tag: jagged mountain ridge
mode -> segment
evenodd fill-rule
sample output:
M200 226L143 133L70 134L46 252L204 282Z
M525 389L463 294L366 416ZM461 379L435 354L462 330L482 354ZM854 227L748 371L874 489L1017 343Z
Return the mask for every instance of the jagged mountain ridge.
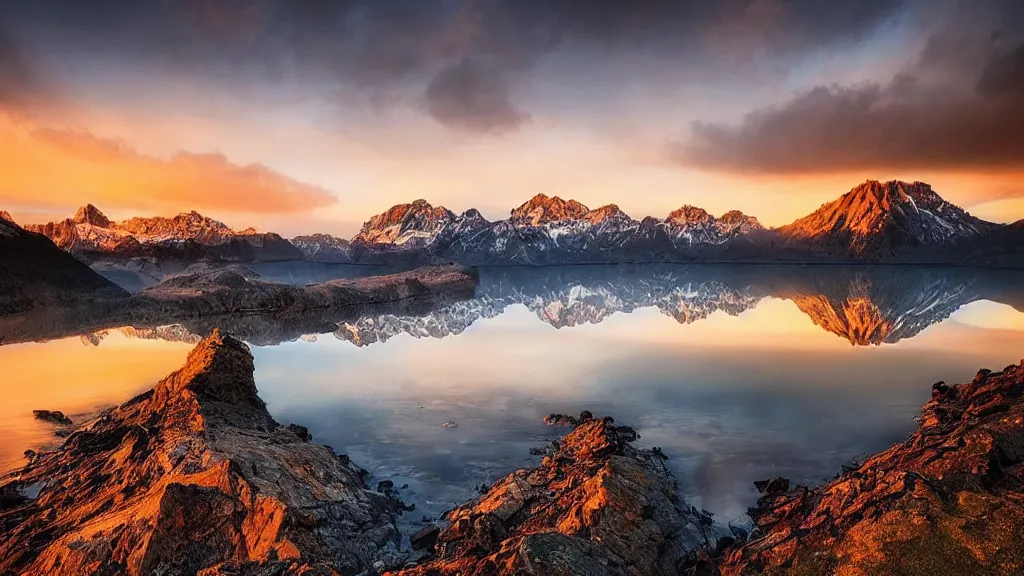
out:
M444 207L435 207L423 200L396 206L366 222L344 256L334 255L331 261L387 263L401 258L410 263L449 260L471 265L710 261L841 261L947 263L962 261L972 250L1014 254L1011 237L1000 238L1005 226L981 220L941 198L928 184L868 181L804 218L777 229L767 229L755 218L733 209L718 218L700 208L686 204L662 219L649 217L637 221L612 203L593 210L578 202L540 193L511 211L508 219L489 222L475 209L458 215ZM999 263L1016 264L1015 258L1005 256ZM314 258L313 250L306 250L307 257Z
M467 264L541 264L634 261L659 261L690 257L709 259L735 248L733 241L765 230L756 219L733 210L717 218L700 209L687 206L672 213L665 219L646 218L641 221L631 218L616 205L610 204L592 210L580 202L539 194L510 212L508 219L489 223L475 208L458 215L444 207L435 207L423 200L396 206L368 221L352 241L347 255L333 254L331 261L379 262L400 253L414 261L452 260ZM746 242L738 241L737 255L751 251ZM318 245L305 249L307 257L314 258ZM328 242L341 246L341 239L324 240L320 244Z
M204 216L195 211L170 217L133 218L118 222L112 221L96 207L90 204L79 209L73 218L41 225L28 225L27 229L45 235L61 248L76 255L88 258L98 256L210 259L236 261L304 259L305 255L288 241L274 233L260 233L253 228L236 231L222 222Z
M63 249L87 258L106 255L134 257L225 260L230 261L289 260L410 266L451 261L466 265L695 262L823 262L978 263L997 266L1024 266L1024 256L1017 246L1020 234L1011 226L982 221L941 198L927 183L867 181L806 217L776 229L767 229L755 218L733 209L718 217L688 204L660 218L633 219L613 203L592 210L577 201L539 194L512 210L506 219L490 222L475 208L459 214L423 200L397 205L369 219L351 241L326 234L297 236L290 242L275 234L261 234L251 228L238 231L193 211L170 218L136 218L114 223L92 205L85 206L71 219L26 228L45 234Z
M908 255L925 248L952 248L973 244L998 231L1001 226L974 217L958 207L944 200L927 184L920 182L907 183L898 181L881 182L867 181L836 200L826 204L811 214L779 229L779 233L788 245L808 248L815 252L871 260L883 260Z

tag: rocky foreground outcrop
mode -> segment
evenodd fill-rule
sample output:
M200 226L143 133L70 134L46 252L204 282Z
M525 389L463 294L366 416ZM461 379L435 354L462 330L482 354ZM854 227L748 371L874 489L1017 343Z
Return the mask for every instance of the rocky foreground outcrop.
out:
M151 391L101 415L98 420L71 435L59 450L38 455L24 468L0 480L0 574L49 575L252 575L373 573L402 562L403 557L394 553L399 536L395 525L396 505L385 495L366 489L366 472L327 447L309 443L305 429L275 423L257 394L253 376L253 359L244 343L215 332L193 350L183 368L164 379Z
M329 448L312 444L305 428L275 423L256 393L252 357L243 343L216 332L196 346L184 366L146 393L78 428L56 452L29 455L29 465L0 479L0 574L47 575L377 575L417 576L580 575L825 576L1022 574L1024 565L1024 363L996 372L983 370L969 383L953 386L937 383L921 412L920 427L913 435L817 488L795 487L782 478L758 484L763 495L749 513L756 526L750 535L735 528L737 539L715 537L709 515L683 504L660 451L634 448L637 432L608 418L554 417L552 423L573 425L572 432L549 446L539 467L512 472L472 502L447 512L444 526L424 529L409 539L418 552L401 551L396 516L404 507L384 488L372 492L365 484L367 473Z
M728 552L717 567L704 572L733 576L760 574L803 576L946 575L988 574L1008 576L1024 573L1024 362L998 372L980 371L972 382L949 387L939 382L921 412L920 427L908 439L876 455L821 487L788 489L788 483L780 480L759 487L766 493L749 513L757 525L748 542Z
M570 434L552 446L538 468L515 471L491 487L482 497L445 515L451 526L440 532L435 545L436 557L423 565L397 573L402 576L484 576L530 574L537 575L677 575L691 553L708 544L701 527L702 516L694 510L681 507L677 485L658 450L639 450L630 444L638 437L630 427L615 427L611 418L594 419L585 414Z

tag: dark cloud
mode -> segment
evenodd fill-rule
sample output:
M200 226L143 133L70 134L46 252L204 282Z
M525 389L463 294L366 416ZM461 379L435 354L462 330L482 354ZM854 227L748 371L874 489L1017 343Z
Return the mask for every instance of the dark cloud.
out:
M986 65L978 85L979 92L985 95L1021 98L1024 94L1024 42L1016 49L995 58ZM1016 101L1020 104L1021 100Z
M887 82L845 86L820 86L804 92L783 103L750 112L736 125L695 122L689 139L670 145L672 154L682 163L705 168L746 172L821 172L864 169L1018 168L1024 164L1024 42L1024 6L1010 0L987 2L989 20L973 21L970 16L955 12L948 22L932 34L915 66Z
M458 113L449 108L459 102L486 109L482 116L501 119L500 125L514 124L523 117L498 85L510 78L523 78L541 57L563 48L583 51L582 57L602 58L605 51L633 51L678 64L683 59L701 60L740 45L751 53L780 58L792 53L859 40L884 21L900 13L911 0L863 0L857 3L828 0L724 0L720 2L669 0L97 0L86 3L75 0L38 0L0 3L0 20L17 29L32 54L64 54L78 64L118 67L124 59L156 73L171 72L203 83L244 81L289 88L291 93L316 92L309 96L322 99L333 93L364 93L384 101L413 101L428 88L428 111L437 118L478 118L480 109ZM450 126L493 128L492 122L442 122Z
M42 96L43 90L38 79L22 56L18 48L6 32L0 28L0 109L6 110L10 112L19 111L30 105L32 98Z
M458 63L441 71L431 81L425 90L425 99L428 112L437 121L452 128L475 131L499 133L515 129L528 117L517 110L510 101L508 85L499 72L471 58L466 58Z

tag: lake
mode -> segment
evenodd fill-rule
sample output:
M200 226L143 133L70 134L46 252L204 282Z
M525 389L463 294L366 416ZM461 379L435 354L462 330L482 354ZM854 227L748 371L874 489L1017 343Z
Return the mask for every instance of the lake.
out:
M529 452L565 432L542 424L546 414L587 409L638 429L641 445L662 447L689 503L713 512L719 522L743 523L746 509L757 500L752 481L778 475L813 484L836 475L842 464L883 448L907 435L932 383L968 381L979 368L999 369L1024 357L1024 274L1010 271L903 267L658 265L483 269L476 297L422 310L359 315L316 331L300 333L274 320L223 323L224 327L253 344L258 389L278 422L303 424L318 441L348 454L378 480L393 479L405 500L418 506L411 519L438 514L514 469L540 461ZM133 397L179 366L211 321L195 326L127 327L66 336L45 342L1 345L0 471L23 463L22 451L54 445L53 428L32 419L32 409L60 410L79 418ZM372 273L373 269L303 263L253 266L268 280L300 283Z

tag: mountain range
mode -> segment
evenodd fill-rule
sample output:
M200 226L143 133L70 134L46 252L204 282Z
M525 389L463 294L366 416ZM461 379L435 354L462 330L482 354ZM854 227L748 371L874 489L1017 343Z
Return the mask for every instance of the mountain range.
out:
M276 234L260 233L251 228L239 231L194 212L167 218L137 218L113 223L92 205L81 208L73 219L25 228L48 235L59 247L89 259L108 257L170 257L234 261L310 260L321 262L412 265L452 261L467 265L677 262L850 262L944 264L979 264L1013 267L1024 266L1024 221L1007 225L984 221L947 202L926 183L867 181L807 216L779 228L765 228L756 218L735 210L716 216L688 204L662 217L632 218L613 203L593 210L574 200L539 194L510 212L508 219L488 222L476 208L459 214L423 200L397 205L367 221L351 240L324 234L297 236L289 241Z
M303 252L277 234L257 232L253 227L237 231L218 221L204 216L194 211L170 217L133 218L118 222L112 221L93 205L89 204L79 209L73 218L40 225L26 225L24 229L48 236L58 247L87 260L108 256L124 257L177 258L192 260L204 259L230 261L271 261L305 259Z

